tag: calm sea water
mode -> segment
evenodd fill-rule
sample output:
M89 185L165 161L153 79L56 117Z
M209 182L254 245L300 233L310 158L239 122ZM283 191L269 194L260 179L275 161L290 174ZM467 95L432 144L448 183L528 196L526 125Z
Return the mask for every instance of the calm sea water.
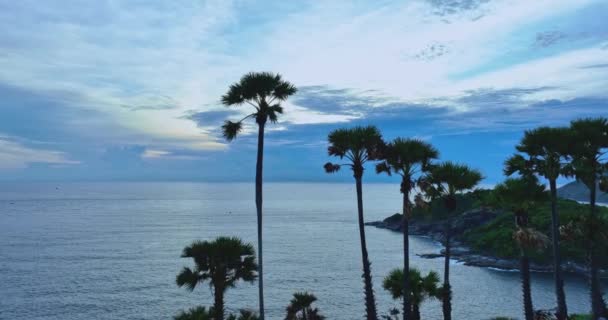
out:
M36 184L0 184L0 319L169 319L180 310L200 304L209 305L212 300L210 288L203 285L191 293L175 286L175 274L190 261L179 257L183 247L195 239L210 239L222 235L237 236L254 244L256 237L253 185L226 183L75 183L61 184L40 183ZM266 183L265 188L265 290L269 319L282 319L285 307L295 291L311 290L319 299L318 306L329 319L363 319L363 291L354 186L350 184L320 184ZM499 315L520 317L521 308L518 272L505 272L454 264L452 271L455 319L485 319ZM381 287L382 278L401 263L400 234L369 227L366 229L379 310L385 313L390 307L399 306ZM378 220L398 211L400 204L397 185L372 184L364 186L366 221ZM227 292L227 309L257 308L257 290L255 285L243 283ZM566 285L569 307L572 312L583 312L589 309L584 278L568 276ZM547 308L554 305L550 274L534 274L533 297L538 308ZM412 253L437 253L441 248L427 238L411 237ZM442 259L427 260L413 256L412 265L424 271L442 271ZM440 302L432 301L423 305L422 311L426 319L441 319Z

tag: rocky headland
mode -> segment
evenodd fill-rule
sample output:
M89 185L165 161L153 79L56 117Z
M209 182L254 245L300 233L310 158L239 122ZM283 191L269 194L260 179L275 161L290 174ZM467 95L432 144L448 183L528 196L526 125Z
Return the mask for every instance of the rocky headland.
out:
M502 212L485 208L480 208L467 211L456 217L452 218L453 243L451 251L452 259L469 266L473 266L491 268L502 270L519 270L519 260L497 257L488 252L482 252L471 248L466 242L463 236L466 232L489 223L498 217ZM445 226L445 220L431 221L425 221L412 219L409 224L409 234L415 236L423 236L428 237L438 242L442 243L444 239L443 233ZM367 225L390 230L394 232L402 232L401 223L401 214L395 214L381 221L369 222L365 224ZM562 266L566 272L582 274L586 273L587 267L583 264L577 263L569 261L565 261ZM531 263L531 270L538 272L551 272L552 266L544 264ZM431 259L445 256L442 249L439 253L417 253L418 256Z

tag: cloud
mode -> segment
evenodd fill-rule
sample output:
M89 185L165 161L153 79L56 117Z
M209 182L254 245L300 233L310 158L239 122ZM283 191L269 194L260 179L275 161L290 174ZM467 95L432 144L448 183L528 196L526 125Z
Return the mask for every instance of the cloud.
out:
M235 117L238 117L239 113L235 111L231 110L214 110L210 111L199 111L201 112L191 111L183 117L193 121L200 127L206 128L213 127L219 128L224 121L229 120L234 120Z
M441 16L458 14L459 13L475 10L479 9L483 4L490 2L490 0L427 0L431 5L434 9L433 12Z
M167 151L161 150L146 149L142 155L141 154L142 158L147 158L154 159L159 158L170 155L171 153Z
M22 169L27 167L32 164L66 165L75 165L80 163L78 161L70 160L67 157L64 152L28 147L23 145L18 142L14 141L7 137L0 136L0 169Z
M593 105L605 106L607 79L604 66L608 64L604 0L552 1L431 0L366 2L356 1L269 2L264 5L251 1L138 2L95 2L83 6L79 0L45 1L25 0L0 4L0 97L0 128L23 148L61 152L64 160L78 159L89 165L108 166L104 174L118 168L154 171L155 166L166 166L168 176L171 161L161 160L232 156L242 147L251 152L256 124L248 120L243 136L228 147L218 130L224 119L237 120L246 109L221 109L220 96L247 71L277 71L299 88L299 93L284 103L285 113L276 125L268 127L269 147L295 148L324 141L327 131L339 126L377 123L390 133L435 137L451 133L518 130L535 123L563 123L568 117L602 114Z
M553 30L555 31L546 31L537 33L535 38L534 45L536 47L541 47L545 48L556 44L561 41L567 38L567 35L562 32Z

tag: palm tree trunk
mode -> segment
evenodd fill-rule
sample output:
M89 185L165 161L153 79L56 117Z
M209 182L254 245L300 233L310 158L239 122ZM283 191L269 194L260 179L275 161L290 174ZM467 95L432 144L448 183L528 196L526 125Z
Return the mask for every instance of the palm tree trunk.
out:
M220 285L215 284L217 285L214 285L214 306L215 320L223 320L224 318L224 298L223 300L224 288Z
M362 167L360 172L355 172L358 212L358 218L361 246L363 266L363 274L365 289L366 319L369 320L378 320L377 315L376 306L372 282L371 267L366 246L366 241L364 225L362 193Z
M411 309L410 292L409 269L410 271L409 262L409 216L410 212L409 201L409 189L404 188L402 192L403 192L403 215L402 220L403 242L403 268L404 272L403 285L403 320L411 320L411 315L410 313ZM401 183L404 185L405 181Z
M451 288L449 280L450 264L451 250L450 252L451 244L450 245L451 237L451 220L449 217L446 222L445 231L445 249L444 272L444 282L442 296L443 296L442 307L444 318L444 320L451 320L451 312L452 308L451 303Z
M534 320L534 311L532 301L531 292L530 271L529 258L522 248L520 258L520 272L522 284L523 298L524 312L525 316L525 320Z
M596 320L603 316L607 316L605 303L603 300L598 272L599 268L597 258L597 253L595 247L595 236L594 223L593 223L596 213L596 183L594 178L593 181L593 188L590 188L590 199L591 217L589 225L589 233L590 237L588 253L590 266L589 269L590 273L589 277L592 308L592 319Z
M419 320L421 319L420 308L419 310L419 305L415 304L414 304L412 308L413 309L412 312L413 313L412 320Z
M550 180L551 204L551 211L552 221L551 230L553 250L554 278L557 303L557 320L567 320L567 310L561 264L561 258L559 240L559 216L557 210L557 194L556 179Z
M258 142L256 166L255 189L255 199L257 214L257 225L258 247L258 275L259 297L259 319L264 320L264 305L263 282L263 256L262 221L262 202L263 197L262 195L263 187L262 189L263 179L263 161L264 139L264 134L265 122L263 122L258 124L259 128L258 133Z

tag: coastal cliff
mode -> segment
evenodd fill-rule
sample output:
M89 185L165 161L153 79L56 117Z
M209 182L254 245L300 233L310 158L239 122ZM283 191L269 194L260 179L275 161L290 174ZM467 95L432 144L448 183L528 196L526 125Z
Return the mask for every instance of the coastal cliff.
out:
M504 270L515 270L519 269L518 250L512 238L514 228L513 215L509 212L495 209L481 205L479 201L472 201L462 213L452 218L452 227L454 238L451 253L454 259L466 265L499 269ZM415 236L423 236L428 237L440 243L444 241L443 234L445 222L445 217L441 218L441 214L433 216L425 216L419 211L415 211L414 215L409 224L409 234ZM563 241L564 262L563 269L567 272L582 274L586 273L586 269L584 249ZM565 223L572 219L574 215L584 213L588 206L574 201L561 199L560 203L561 211L560 216ZM401 214L395 214L381 221L368 222L366 225L402 233L401 226ZM548 272L552 270L548 250L533 257L531 265L532 270L540 272ZM532 220L539 230L547 229L548 212L544 210L537 210ZM443 249L440 253L418 252L418 256L429 259L443 257Z

